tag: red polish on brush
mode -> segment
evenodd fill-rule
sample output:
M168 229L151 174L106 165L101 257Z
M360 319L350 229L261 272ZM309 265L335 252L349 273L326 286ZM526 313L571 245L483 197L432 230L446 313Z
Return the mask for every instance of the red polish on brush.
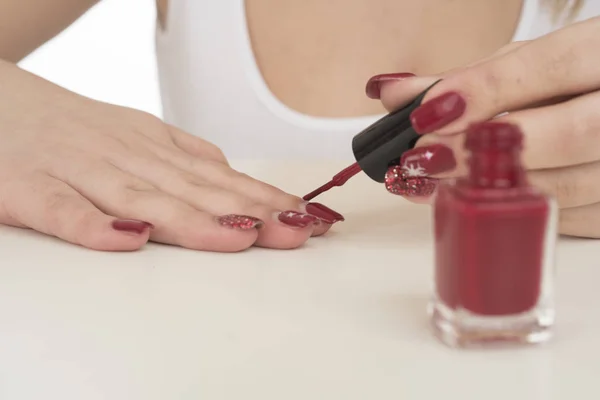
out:
M516 344L539 343L549 339L554 319L553 296L553 256L556 237L557 209L554 201L529 184L520 157L523 138L518 127L507 123L487 122L472 126L468 131L465 146L470 153L468 176L440 185L434 206L435 236L435 294L430 307L432 322L436 335L445 343L454 347L485 346L499 344Z
M351 178L362 171L375 181L383 183L389 166L398 163L403 153L413 148L420 136L412 127L410 117L411 113L420 106L422 101L426 94L439 80L418 96L409 105L388 114L365 129L354 137L352 143L352 149L356 162L335 175L330 181L304 196L303 200L310 200L334 187L342 186Z
M335 187L342 186L351 178L363 170L358 163L354 163L337 174L328 182L320 187L314 190L303 197L304 200L308 201L313 199L317 196Z

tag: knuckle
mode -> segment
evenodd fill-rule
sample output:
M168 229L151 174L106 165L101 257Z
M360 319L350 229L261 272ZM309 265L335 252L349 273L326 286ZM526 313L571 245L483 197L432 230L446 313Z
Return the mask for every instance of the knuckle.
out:
M220 148L214 144L205 140L199 138L195 138L195 144L199 150L209 158L213 160L221 162L226 160L226 156Z
M215 160L219 162L227 162L227 159L224 153L220 148L215 145L211 143L209 143L208 148L208 152L210 157Z
M503 98L502 94L506 85L504 81L502 71L497 61L491 61L481 65L471 67L473 75L467 70L465 76L465 84L468 88L468 93L476 93L483 92L487 94L477 101L485 99L485 107L496 110L501 106L501 102ZM470 79L471 76L475 79Z
M157 195L160 193L157 189L150 185L137 182L128 182L116 189L116 203L122 206L125 205L128 207L135 208L140 202Z
M132 132L136 132L142 135L146 135L157 139L161 139L162 142L170 141L170 138L166 124L158 117L147 112L135 110L135 112L130 113L128 118L129 122L129 128Z
M165 125L162 120L156 116L150 113L144 111L140 111L136 110L132 115L133 121L143 126L148 127L161 127Z

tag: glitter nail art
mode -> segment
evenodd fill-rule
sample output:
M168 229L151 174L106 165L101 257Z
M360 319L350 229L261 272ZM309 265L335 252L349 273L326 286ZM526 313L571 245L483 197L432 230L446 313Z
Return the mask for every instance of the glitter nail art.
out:
M385 178L385 188L391 193L397 195L409 197L426 197L430 196L435 192L438 180L424 176L412 176L399 166L392 166L388 171Z
M217 217L217 222L221 225L225 227L243 230L249 230L259 228L264 225L263 221L257 218L250 216L244 215L230 214L226 215Z

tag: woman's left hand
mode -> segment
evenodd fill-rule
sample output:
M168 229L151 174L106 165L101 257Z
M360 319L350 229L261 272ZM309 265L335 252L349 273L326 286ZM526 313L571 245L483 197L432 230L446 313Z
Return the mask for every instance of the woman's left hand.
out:
M390 180L388 190L417 201L424 201L426 196L432 193L436 180L464 174L466 169L462 133L469 124L494 118L519 125L525 136L524 163L530 171L529 176L532 183L555 197L560 205L560 233L569 235L600 238L600 66L598 59L600 48L600 18L594 18L568 27L532 41L511 44L493 56L472 65L433 77L418 77L400 80L377 78L370 81L372 95L374 85L381 90L372 97L380 97L386 107L391 110L398 108L436 80L444 78L428 92L421 105L411 116L413 127L423 136L414 149L404 154L400 165L426 174L407 186L406 182Z

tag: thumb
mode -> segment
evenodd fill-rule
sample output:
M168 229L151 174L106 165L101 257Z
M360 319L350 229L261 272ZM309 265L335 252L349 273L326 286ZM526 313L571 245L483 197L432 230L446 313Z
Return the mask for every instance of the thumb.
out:
M438 80L438 77L430 76L425 77L415 77L408 79L389 81L380 86L380 99L385 108L390 112L403 107L411 102L422 92Z

